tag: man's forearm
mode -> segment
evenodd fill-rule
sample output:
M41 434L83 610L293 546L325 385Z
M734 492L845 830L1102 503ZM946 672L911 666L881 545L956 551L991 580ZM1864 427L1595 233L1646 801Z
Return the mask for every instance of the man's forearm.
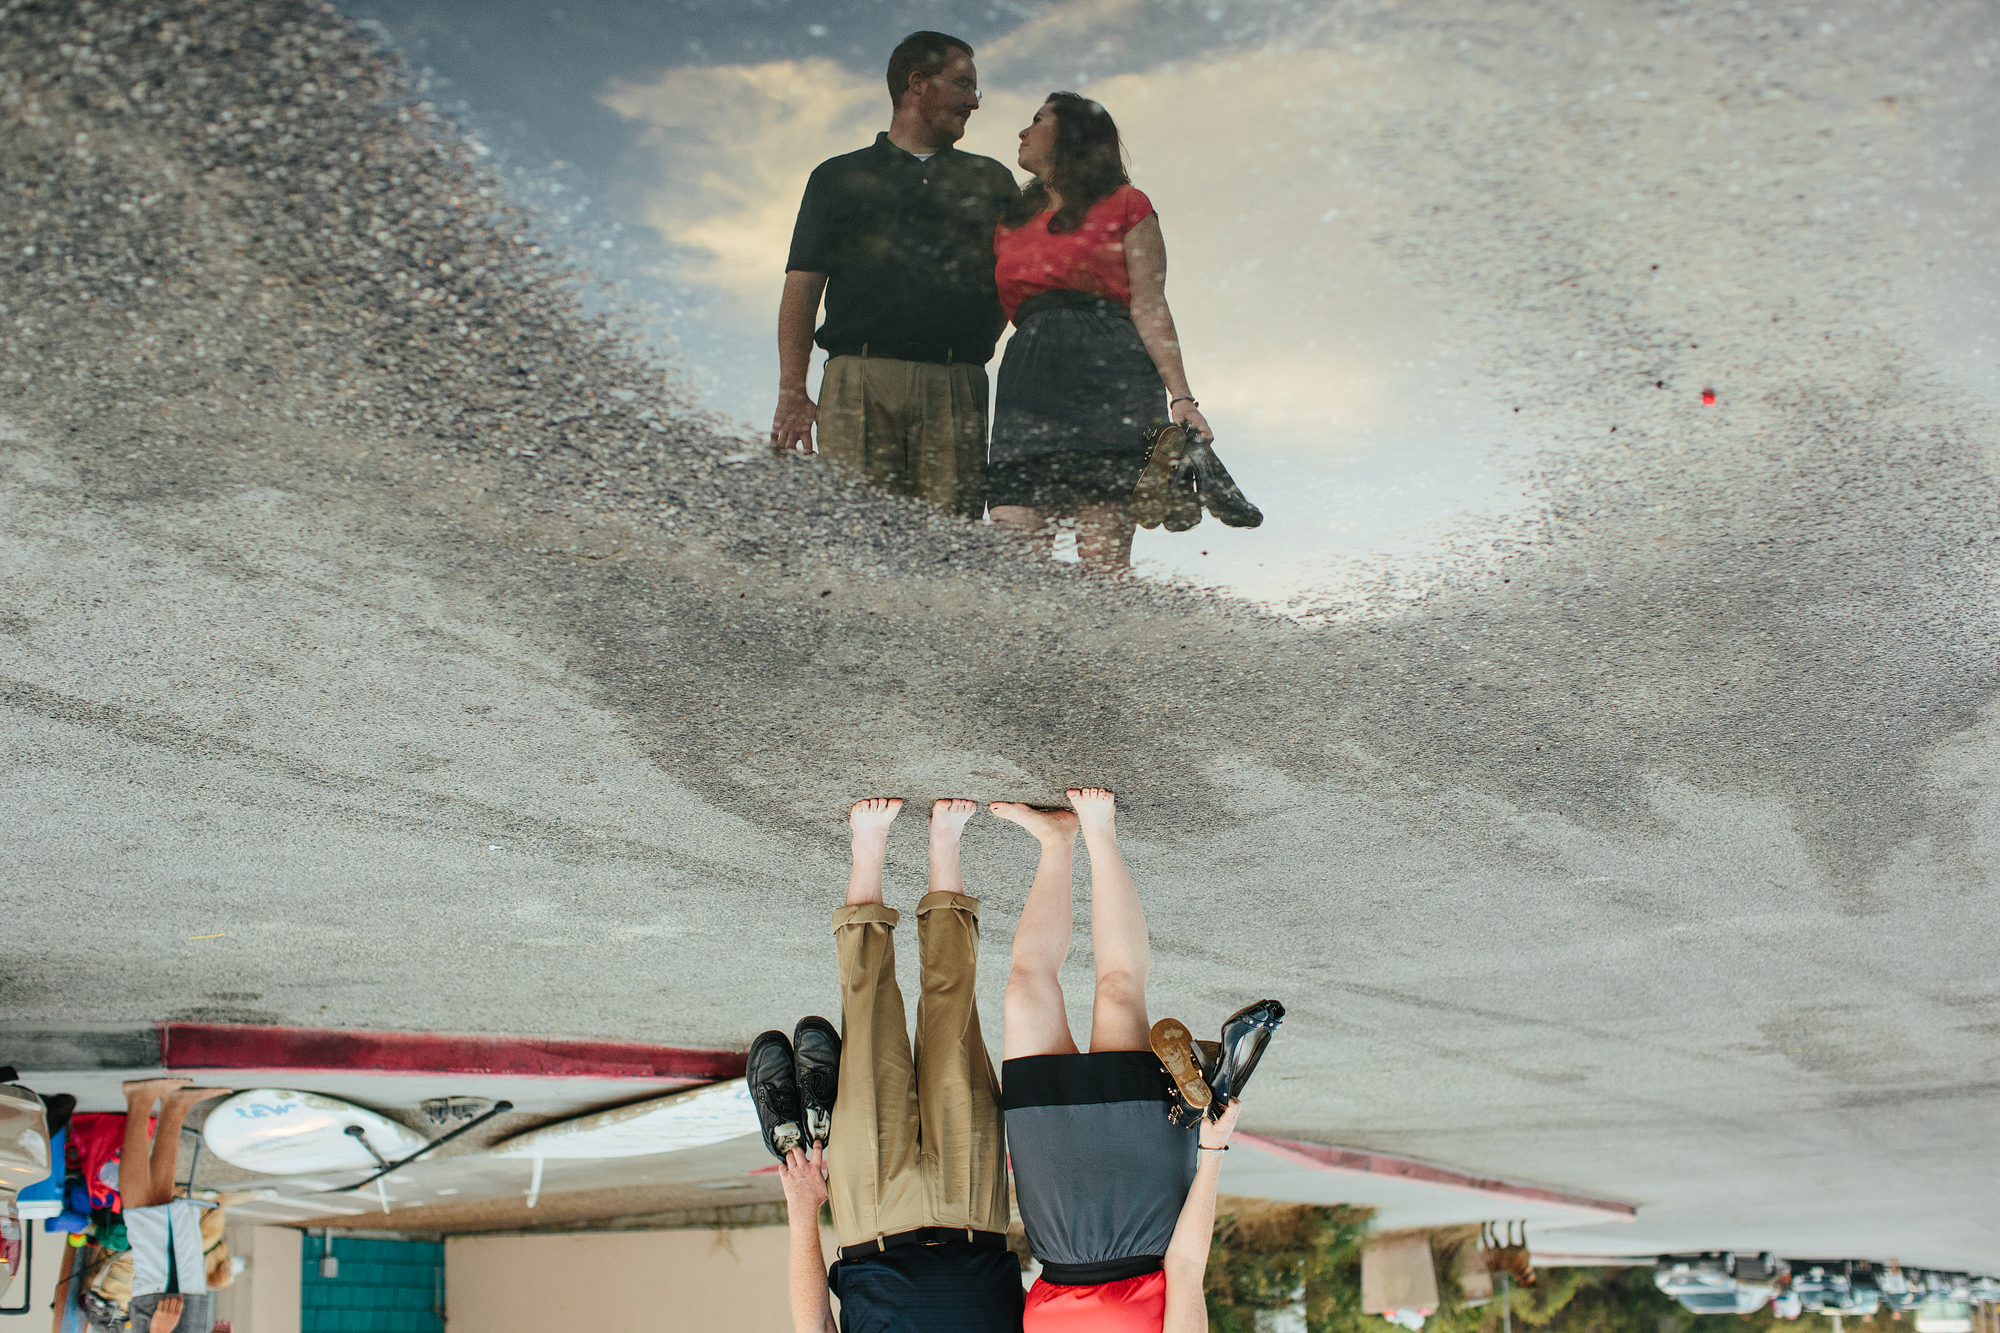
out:
M780 364L780 390L805 390L812 352L814 324L827 279L825 274L796 270L787 273L779 316L778 337Z
M789 1220L788 1288L795 1333L832 1333L833 1326L825 1262L821 1247L817 1209L801 1217L802 1209L794 1209Z

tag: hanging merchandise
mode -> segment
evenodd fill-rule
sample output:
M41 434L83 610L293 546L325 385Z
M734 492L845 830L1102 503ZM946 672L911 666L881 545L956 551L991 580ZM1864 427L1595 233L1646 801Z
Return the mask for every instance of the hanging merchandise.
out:
M123 1113L83 1113L72 1116L69 1129L73 1148L81 1164L84 1179L88 1186L92 1209L108 1208L118 1212L122 1207L118 1191L119 1156L122 1150L126 1118Z

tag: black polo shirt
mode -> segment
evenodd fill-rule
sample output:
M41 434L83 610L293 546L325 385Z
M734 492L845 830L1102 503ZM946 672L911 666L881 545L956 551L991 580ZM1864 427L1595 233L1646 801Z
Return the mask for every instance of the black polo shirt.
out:
M815 339L831 356L858 353L935 362L987 363L1005 323L996 289L993 233L1002 212L1018 193L1011 171L993 159L946 148L922 161L879 134L871 147L824 161L810 176L796 223L786 269L826 272L825 319Z
M839 1333L1021 1333L1025 1299L1018 1260L1011 1251L982 1249L962 1242L937 1245L912 1245L834 1263L829 1272L829 1287L841 1302Z

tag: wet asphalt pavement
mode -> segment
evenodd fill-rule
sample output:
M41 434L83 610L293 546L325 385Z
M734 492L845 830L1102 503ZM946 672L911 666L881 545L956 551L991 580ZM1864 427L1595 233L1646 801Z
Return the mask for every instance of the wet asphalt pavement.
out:
M1054 802L1068 783L1110 785L1155 934L1154 1007L1202 1027L1257 994L1292 1008L1244 1123L1631 1198L1655 1234L1701 1247L1881 1254L1942 1267L2000 1265L1991 1105L2000 1077L1996 870L1996 429L1989 406L1929 361L1887 213L1977 161L1977 107L1994 92L1992 17L1980 5L1816 6L1810 20L1716 6L1598 7L1580 24L1526 5L1342 7L1322 39L1385 47L1429 92L1369 111L1376 165L1407 205L1372 242L1437 291L1546 442L1524 479L1546 502L1381 597L1297 623L1191 589L1103 582L715 430L592 320L451 126L410 105L393 69L332 11L284 3L61 6L0 2L0 747L5 769L6 1022L14 1029L185 1019L556 1033L728 1046L835 1001L826 920L844 879L843 807L885 791L910 799L892 851L892 904L919 893L922 804L941 794ZM982 817L968 833L967 872L986 904L988 1032L1034 850L1021 833ZM1994 202L1969 178L1961 220L1988 236Z

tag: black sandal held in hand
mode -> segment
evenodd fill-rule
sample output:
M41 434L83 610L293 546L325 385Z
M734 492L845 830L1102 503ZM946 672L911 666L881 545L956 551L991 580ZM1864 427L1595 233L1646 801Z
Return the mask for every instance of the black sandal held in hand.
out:
M1219 1120L1230 1101L1239 1099L1273 1034L1284 1018L1284 1006L1276 1000L1265 999L1245 1007L1225 1020L1221 1032L1220 1068L1209 1081L1214 1098L1206 1114L1212 1120Z
M762 1033L754 1040L746 1061L746 1081L758 1115L762 1140L769 1151L781 1161L802 1142L800 1099L792 1044L782 1032L773 1030Z
M1213 1100L1196 1043L1186 1026L1176 1019L1164 1018L1152 1025L1149 1044L1168 1074L1172 1087L1168 1097L1170 1120L1184 1129L1196 1125Z
M1135 524L1146 529L1163 526L1169 531L1185 531L1199 523L1201 516L1200 500L1195 490L1194 473L1186 461L1190 434L1180 423L1169 423L1151 434L1152 450L1147 465L1134 487L1132 506Z

